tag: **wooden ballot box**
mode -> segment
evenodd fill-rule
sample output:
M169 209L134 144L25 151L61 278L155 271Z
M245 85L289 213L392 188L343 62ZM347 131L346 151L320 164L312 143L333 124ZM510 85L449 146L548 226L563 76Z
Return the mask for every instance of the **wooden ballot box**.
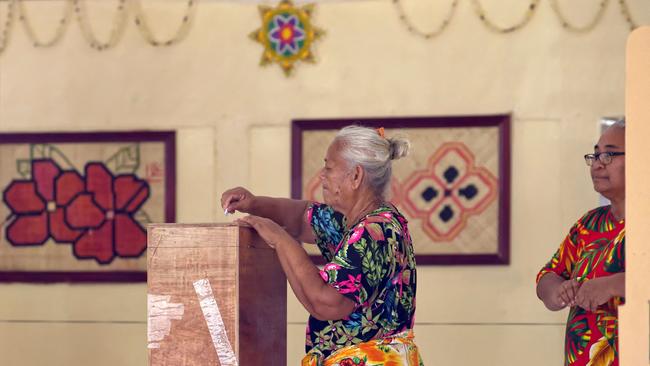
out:
M179 224L156 224L148 226L148 336L149 366L206 365L230 366L235 365L249 366L268 365L286 366L286 279L274 250L264 243L251 228L227 224L185 225Z

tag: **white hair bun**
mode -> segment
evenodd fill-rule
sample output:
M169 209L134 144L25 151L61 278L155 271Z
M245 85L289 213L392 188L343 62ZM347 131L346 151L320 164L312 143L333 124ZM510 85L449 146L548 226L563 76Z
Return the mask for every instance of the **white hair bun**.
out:
M390 160L396 160L407 156L409 153L411 145L408 139L404 137L398 136L397 137L389 138L388 140L390 144Z

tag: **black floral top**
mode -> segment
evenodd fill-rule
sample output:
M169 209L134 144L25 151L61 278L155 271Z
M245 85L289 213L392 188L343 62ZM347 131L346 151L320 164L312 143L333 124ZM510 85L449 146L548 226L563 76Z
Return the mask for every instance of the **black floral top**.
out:
M316 237L316 243L327 262L320 274L322 279L343 295L354 301L356 307L347 318L333 321L322 321L310 316L307 331L306 352L320 352L326 358L334 351L343 347L396 334L412 328L414 323L416 284L416 270L415 257L406 219L391 205L385 205L372 212L353 225L346 232L344 216L327 205L315 203L309 207L308 218Z

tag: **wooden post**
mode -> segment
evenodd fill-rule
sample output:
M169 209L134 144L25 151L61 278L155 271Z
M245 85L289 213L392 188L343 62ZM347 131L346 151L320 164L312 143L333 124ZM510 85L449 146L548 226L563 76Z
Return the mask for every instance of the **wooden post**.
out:
M648 243L650 232L648 221L650 214L650 193L648 186L650 171L647 156L650 137L650 73L650 27L645 26L638 28L629 35L627 44L626 65L626 154L625 158L626 170L626 240L625 244L626 304L619 308L619 334L620 366L633 366L650 365L650 288L648 284L648 274L650 274L650 249Z
M286 366L286 280L274 250L264 243L251 228L222 224L194 225L170 224L155 224L148 226L148 332L149 366L197 365L242 366L269 365Z

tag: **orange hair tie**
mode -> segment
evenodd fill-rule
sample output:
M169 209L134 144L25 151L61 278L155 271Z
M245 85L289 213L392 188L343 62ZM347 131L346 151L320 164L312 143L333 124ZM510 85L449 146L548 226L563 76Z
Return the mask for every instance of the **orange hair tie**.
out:
M380 137L385 138L385 131L383 127L380 127L376 129L377 132Z

